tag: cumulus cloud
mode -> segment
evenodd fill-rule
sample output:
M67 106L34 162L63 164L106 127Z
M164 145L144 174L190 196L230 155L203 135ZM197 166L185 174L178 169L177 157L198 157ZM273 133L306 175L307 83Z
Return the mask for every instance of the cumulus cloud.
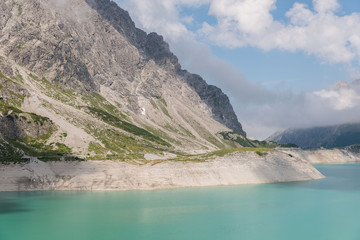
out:
M200 74L210 83L221 87L230 97L236 112L245 129L251 137L266 138L275 131L287 128L306 127L337 124L360 120L360 91L356 84L349 84L345 87L335 87L313 92L295 94L291 91L268 90L264 85L254 83L245 78L241 72L226 62L214 56L207 44L211 42L221 46L234 48L248 46L260 48L265 50L278 49L291 52L302 51L316 56L325 63L345 63L354 78L360 77L360 73L357 67L360 62L360 13L338 16L337 12L341 7L337 0L313 0L313 8L301 3L296 3L287 11L286 16L289 22L281 22L273 19L272 12L276 7L276 0L155 0L151 1L143 0L116 0L123 8L127 9L138 26L148 32L155 31L163 35L170 44L171 49L179 58L182 65L192 72ZM180 8L185 7L195 8L203 5L209 6L209 13L217 18L217 24L202 23L202 28L196 32L192 32L185 25L195 20L190 16L180 16ZM356 61L356 66L349 64Z
M236 47L251 46L260 48L265 50L278 49L295 52L300 50L317 56L325 62L334 63L348 63L354 60L359 60L360 14L354 13L350 15L341 16L335 15L340 6L337 0L313 0L314 11L304 4L300 3L295 3L291 9L286 13L286 17L290 20L288 24L274 20L272 16L271 11L275 9L276 0L212 0L209 14L214 15L218 20L218 24L214 26L210 26L205 22L199 33L205 35L218 45L229 47Z
M273 133L277 130L282 130L285 128L297 128L332 125L355 122L359 122L360 116L360 79L349 84L345 81L341 81L333 86L323 90L299 94L294 94L270 103L257 106L255 109L237 106L238 110L243 112L244 126L255 136L261 138L265 138Z
M317 96L318 96L324 101L328 102L328 105L333 107L334 110L339 110L339 111L353 108L354 107L359 103L359 96L355 90L351 89L345 89L340 91L330 90L323 90L313 93Z
M273 18L270 12L271 10L275 9L275 4L276 0L240 0L213 0L210 7L209 14L215 15L219 21L218 27L219 26L224 29L221 30L231 31L232 27L236 27L237 33L253 34L256 35L261 33L265 31L270 27L273 21Z
M337 0L314 0L313 2L314 8L317 12L322 13L333 12L337 10L340 6Z

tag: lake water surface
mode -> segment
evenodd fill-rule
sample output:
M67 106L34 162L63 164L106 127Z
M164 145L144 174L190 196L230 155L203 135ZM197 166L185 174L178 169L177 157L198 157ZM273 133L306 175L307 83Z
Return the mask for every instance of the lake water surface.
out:
M329 178L315 181L290 183L199 188L153 191L104 192L34 192L0 193L0 240L129 240L133 239L150 240L178 240L284 240L360 240L360 164L348 164L346 165L321 165L315 166Z

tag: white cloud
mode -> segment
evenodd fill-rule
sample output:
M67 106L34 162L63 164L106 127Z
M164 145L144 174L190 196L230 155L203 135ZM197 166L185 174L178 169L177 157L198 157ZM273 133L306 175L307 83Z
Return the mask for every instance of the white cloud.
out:
M290 23L286 24L273 19L271 12L275 7L275 0L212 0L209 13L214 15L218 20L218 24L210 27L204 23L204 29L200 30L199 34L206 35L216 44L227 47L239 47L248 46L257 47L265 50L278 49L290 51L305 51L306 53L316 55L325 62L334 63L348 63L356 59L360 59L359 45L360 31L360 14L356 13L349 15L341 16L337 16L335 12L340 6L336 0L314 0L313 3L315 11L310 10L305 4L295 3L291 9L286 13Z
M314 9L319 13L322 13L333 12L339 9L340 7L339 2L338 4L337 0L313 0Z
M288 17L289 18L291 23L295 25L301 26L305 26L310 23L313 19L314 15L313 16L313 12L308 9L307 8L305 4L299 3L295 3L291 9L286 13L286 17Z
M357 105L359 104L360 96L352 89L343 89L338 91L334 90L322 90L314 93L315 95L320 97L323 100L328 102L329 106L332 106L334 110L344 110L353 108Z
M304 4L296 2L286 14L289 24L274 20L271 12L276 9L276 0L154 0L150 1L144 0L118 0L124 8L130 10L132 15L138 26L148 31L155 31L165 36L169 42L185 35L190 35L195 39L197 35L207 39L218 45L232 48L248 46L260 48L265 50L278 49L291 52L302 51L318 57L325 63L350 63L356 60L360 63L360 14L356 13L339 17L336 13L340 6L337 0L313 0L314 11ZM198 7L205 4L209 4L209 15L215 16L218 24L212 25L206 22L202 23L202 28L196 32L189 31L185 25L193 21L192 16L180 17L180 8L185 7Z
M138 26L147 31L155 31L165 36L166 37L171 36L172 38L176 38L184 34L188 34L190 33L180 19L177 6L180 4L189 5L202 2L202 0L194 1L184 0L172 1L154 0L150 1L144 0L122 0L116 2L120 2L124 9L129 10L131 15Z
M238 111L242 111L244 121L251 131L257 137L262 138L266 138L277 130L288 128L294 128L333 125L345 123L359 122L360 116L360 80L351 84L342 81L327 89L308 93L296 94L291 94L282 98L278 98L277 101L267 104L263 104L254 109L238 106ZM263 130L263 132L258 131L257 129Z
M188 25L193 23L194 19L193 16L185 16L187 17L182 17L181 20L183 23L188 24Z
M273 18L269 11L274 10L276 0L212 0L210 7L209 14L215 15L218 19L219 23L219 26L228 30L234 29L239 34L243 33L248 34L259 34L267 30L271 25Z

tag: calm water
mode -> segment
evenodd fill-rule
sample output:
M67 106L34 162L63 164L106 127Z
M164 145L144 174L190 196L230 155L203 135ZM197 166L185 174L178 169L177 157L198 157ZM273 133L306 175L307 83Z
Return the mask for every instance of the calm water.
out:
M299 239L336 240L360 240L360 165L322 165L316 167L329 178L322 180L296 183L200 188L173 190L93 193L89 192L62 192L0 193L0 240L66 240L129 240L134 239L159 240L163 239L172 240L180 239L185 240L229 240L233 239L250 240L295 240Z

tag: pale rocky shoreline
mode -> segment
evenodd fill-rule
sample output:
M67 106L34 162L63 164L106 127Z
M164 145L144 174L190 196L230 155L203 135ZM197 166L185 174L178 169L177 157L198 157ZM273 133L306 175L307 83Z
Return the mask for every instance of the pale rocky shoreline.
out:
M0 191L24 191L47 190L77 190L100 191L145 190L191 187L267 183L311 180L325 178L309 162L279 151L269 151L263 157L254 152L237 152L221 157L217 157L204 162L178 161L169 161L151 162L144 164L129 163L117 161L58 162L43 162L35 160L25 164L0 165Z
M354 146L350 146L343 149L319 149L313 150L291 149L282 149L280 150L291 155L295 157L303 159L313 164L334 164L349 163L353 163L360 162L360 148Z

